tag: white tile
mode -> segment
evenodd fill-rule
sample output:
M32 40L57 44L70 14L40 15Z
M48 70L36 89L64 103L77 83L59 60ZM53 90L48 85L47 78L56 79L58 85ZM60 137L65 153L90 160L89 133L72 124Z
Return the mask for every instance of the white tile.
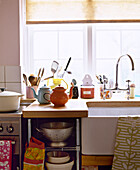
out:
M8 91L12 91L16 92L21 93L21 83L6 83L6 90Z
M4 66L0 66L0 82L4 82Z
M17 83L21 82L21 67L19 66L5 66L5 76L6 80L4 81L13 83L17 82Z

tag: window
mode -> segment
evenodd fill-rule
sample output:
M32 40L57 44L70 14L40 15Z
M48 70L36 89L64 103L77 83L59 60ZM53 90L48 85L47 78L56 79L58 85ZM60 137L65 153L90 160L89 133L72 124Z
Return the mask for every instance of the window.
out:
M65 68L69 58L70 57L72 58L67 70L72 72L72 75L66 73L64 79L65 77L66 81L72 80L72 78L78 79L78 83L79 81L86 71L86 60L87 56L86 51L86 27L83 25L49 25L45 26L43 25L37 26L39 25L29 26L31 25L27 26L26 25L27 39L25 50L27 51L27 55L25 59L27 64L25 66L25 71L29 73L32 73L37 74L38 71L40 67L44 67L45 69L45 73L44 77L47 77L52 76L51 67L53 60L55 60L59 63L59 67L60 66L58 70L61 69L61 72L59 72L59 75L63 73L63 71ZM57 71L55 75L57 78ZM81 77L78 76L80 75Z
M51 64L53 60L58 61L60 66L62 66L62 71L63 71L69 58L72 57L71 63L68 68L69 71L72 71L72 75L66 74L64 78L69 82L74 78L75 78L80 86L82 84L82 80L85 74L89 73L93 80L93 84L97 81L94 75L106 75L108 79L112 79L115 83L116 66L117 60L121 55L126 54L131 55L134 61L135 65L135 70L133 73L131 70L131 63L127 57L120 60L119 67L119 87L123 87L127 85L125 81L129 79L137 85L135 86L140 87L140 78L139 80L140 71L139 67L140 63L140 24L132 23L134 24L123 24L114 23L110 24L62 24L30 25L26 25L25 30L26 35L25 52L24 63L24 71L30 73L36 74L40 67L45 67L45 73L44 77L52 76L51 69ZM140 94L140 92L137 87L137 92Z

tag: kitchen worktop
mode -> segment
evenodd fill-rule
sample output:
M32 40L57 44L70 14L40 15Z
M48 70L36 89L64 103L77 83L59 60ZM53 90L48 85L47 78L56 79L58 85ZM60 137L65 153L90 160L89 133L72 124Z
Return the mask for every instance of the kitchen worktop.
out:
M54 105L52 104L39 104L38 101L33 102L33 103L23 110L23 117L26 118L60 118L64 117L66 118L70 117L72 118L83 117L87 117L88 115L88 108L86 104L86 101L81 99L71 99L64 105L66 106L60 107L54 107Z
M90 115L88 115L88 107L113 107L111 108L118 107L140 107L140 99L138 98L128 100L126 99L121 100L117 98L118 99L108 99L104 100L100 99L82 99L78 98L80 99L71 99L67 102L65 106L61 107L54 107L54 105L52 104L40 104L36 101L33 102L33 103L23 110L23 117L26 118L32 118L36 117L40 118L47 117L55 118L60 117L82 117L90 117Z

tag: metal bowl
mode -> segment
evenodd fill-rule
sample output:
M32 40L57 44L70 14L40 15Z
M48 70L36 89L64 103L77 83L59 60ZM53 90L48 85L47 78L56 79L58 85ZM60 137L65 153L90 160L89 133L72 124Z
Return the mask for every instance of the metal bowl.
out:
M72 132L73 127L71 123L65 122L48 122L50 123L45 123L40 126L40 130L46 138L52 142L62 142L68 139L70 136Z

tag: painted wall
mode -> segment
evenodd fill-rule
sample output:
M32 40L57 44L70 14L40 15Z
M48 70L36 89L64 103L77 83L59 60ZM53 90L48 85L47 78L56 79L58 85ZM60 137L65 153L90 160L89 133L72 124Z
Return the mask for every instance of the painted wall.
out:
M20 51L19 46L20 48L19 41L20 43L19 38L19 0L0 0L0 65L20 65Z

